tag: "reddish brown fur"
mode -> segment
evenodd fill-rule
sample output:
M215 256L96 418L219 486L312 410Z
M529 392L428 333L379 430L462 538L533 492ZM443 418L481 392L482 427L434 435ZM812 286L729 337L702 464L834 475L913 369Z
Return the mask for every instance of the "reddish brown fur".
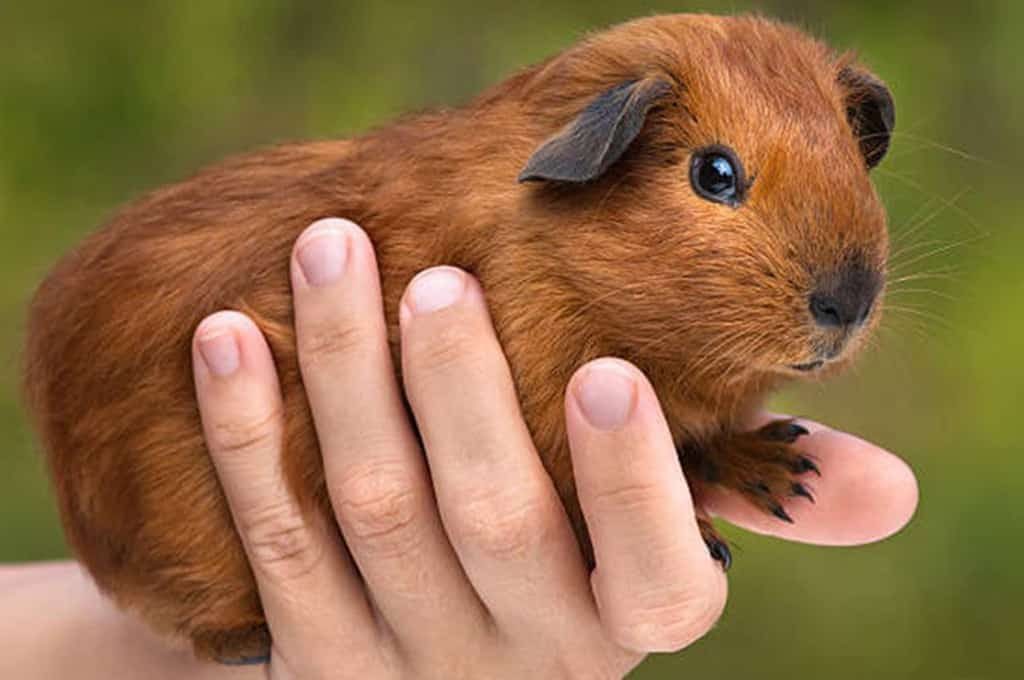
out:
M256 654L266 643L262 612L250 572L203 444L192 381L189 342L200 319L218 309L233 308L250 314L267 335L278 367L286 408L286 473L295 494L317 512L329 512L319 453L297 366L287 268L292 244L303 227L324 216L345 216L365 227L377 247L393 349L397 353L397 302L412 274L433 264L462 266L481 280L538 448L582 536L564 433L562 395L572 371L591 358L610 353L633 361L652 378L678 442L700 442L732 430L786 374L778 367L807 361L813 348L830 341L809 321L806 299L816 274L836 267L854 251L882 269L888 252L884 216L848 122L837 72L849 62L791 27L758 18L667 16L639 20L600 34L500 84L464 108L406 119L355 140L286 145L223 162L178 185L158 190L125 209L60 263L40 287L31 311L25 387L47 450L68 539L102 589L161 629L191 636L202 655ZM622 82L652 76L668 79L674 90L648 117L645 129L623 159L596 182L573 188L517 184L516 175L539 144L573 118L597 94ZM689 150L721 140L736 149L755 181L741 210L697 198L688 180Z

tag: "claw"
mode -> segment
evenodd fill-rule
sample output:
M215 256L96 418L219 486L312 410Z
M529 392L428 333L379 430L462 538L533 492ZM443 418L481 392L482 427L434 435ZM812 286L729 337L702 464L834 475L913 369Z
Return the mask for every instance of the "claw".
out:
M790 436L787 441L791 443L801 436L809 435L809 431L801 425L795 422L789 423L787 434Z
M770 509L773 515L782 520L788 523L794 523L794 521L781 505L774 504Z
M722 566L723 571L727 571L730 569L732 562L731 552L725 543L716 539L711 539L706 542L710 555L714 560L719 562Z
M787 421L776 421L762 428L761 432L767 439L787 443L793 443L801 436L808 435L809 431L804 427L793 420Z
M821 473L818 467L813 461L806 457L800 457L795 464L795 471L799 474L810 472L813 472L820 477Z
M815 503L815 499L807 487L800 483L793 483L791 487L792 495L805 498L812 503Z

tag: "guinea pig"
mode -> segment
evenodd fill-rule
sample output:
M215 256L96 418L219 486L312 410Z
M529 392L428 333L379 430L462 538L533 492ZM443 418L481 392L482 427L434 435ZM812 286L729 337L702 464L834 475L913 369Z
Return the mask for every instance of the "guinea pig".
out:
M412 116L349 140L285 145L224 161L129 205L61 261L41 284L30 307L24 379L27 401L41 435L69 544L103 591L159 629L188 637L199 656L226 659L265 654L270 640L255 585L203 440L192 376L190 341L201 318L220 309L242 310L255 320L269 341L280 378L287 418L284 466L291 490L310 512L331 513L318 447L297 364L288 269L292 245L305 226L328 215L349 218L366 229L378 253L391 345L398 361L398 300L414 273L438 263L463 267L481 281L522 402L523 414L587 556L591 552L575 493L564 427L563 394L572 372L589 359L610 354L631 361L649 376L664 409L697 507L710 484L726 487L785 522L784 499L812 494L804 481L818 469L799 449L800 425L782 420L750 432L744 425L772 389L788 379L828 374L849 363L880 318L888 249L885 213L868 174L886 153L895 119L887 86L858 63L794 28L765 18L672 15L643 18L590 36L562 53L510 77L461 108ZM729 550L700 510L700 527L713 557L729 566Z

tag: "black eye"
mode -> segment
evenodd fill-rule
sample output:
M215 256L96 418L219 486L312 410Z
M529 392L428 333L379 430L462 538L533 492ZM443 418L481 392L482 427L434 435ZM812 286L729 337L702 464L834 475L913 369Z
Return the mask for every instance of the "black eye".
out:
M694 190L705 199L735 207L743 200L743 186L742 167L733 152L725 147L713 147L695 153L693 157L690 176Z

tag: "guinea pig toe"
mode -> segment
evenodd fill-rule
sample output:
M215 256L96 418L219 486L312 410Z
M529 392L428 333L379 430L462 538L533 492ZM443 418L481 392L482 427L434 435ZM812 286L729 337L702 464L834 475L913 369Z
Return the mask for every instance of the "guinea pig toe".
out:
M716 531L710 521L703 519L698 519L698 525L700 529L702 537L706 545L712 559L719 563L724 571L728 571L732 564L732 555L727 543Z
M769 506L770 513L781 520L791 524L795 522L793 519L786 511L781 504L772 502Z
M783 419L774 421L760 428L758 432L764 439L777 442L792 443L796 441L799 437L809 434L807 429L792 419Z
M720 540L713 540L705 544L708 546L709 553L713 559L721 564L723 571L728 571L732 563L732 557L731 552L726 543Z
M794 482L791 486L791 496L804 498L813 503L815 502L814 496L805 484L798 482Z
M805 474L811 472L820 477L821 475L821 471L814 461L808 456L804 455L799 457L795 460L792 468L794 473L799 474Z

